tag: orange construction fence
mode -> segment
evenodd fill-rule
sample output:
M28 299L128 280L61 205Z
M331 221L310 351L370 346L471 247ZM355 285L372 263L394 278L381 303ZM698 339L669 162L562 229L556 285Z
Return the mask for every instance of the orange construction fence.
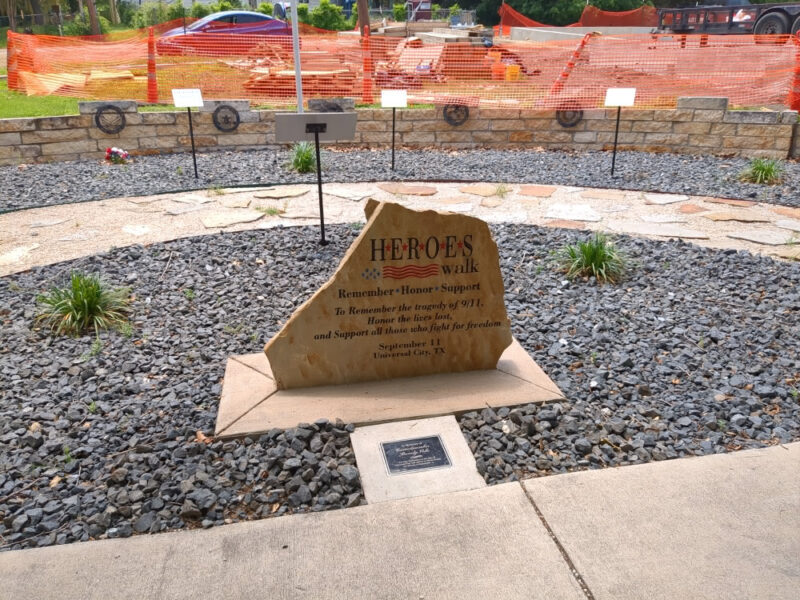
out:
M680 96L727 96L733 105L743 106L800 103L800 46L788 36L727 36L659 34L637 35L588 35L579 40L544 42L504 42L488 48L470 43L424 43L419 40L373 36L367 39L351 33L340 35L303 35L300 40L304 97L348 97L371 103L381 88L407 88L411 103L460 104L475 106L544 109L592 108L601 106L608 87L637 87L636 106L644 108L672 108ZM154 35L149 45L147 31L121 40L105 41L8 33L8 88L28 94L53 94L92 99L126 99L170 103L172 88L201 88L206 99L248 99L271 106L295 105L295 71L290 37L226 34L196 34L187 39Z
M616 12L604 11L594 6L587 5L584 9L578 22L565 26L569 27L658 27L658 9L652 6L646 5L633 10ZM515 10L508 4L503 3L498 11L500 18L500 25L495 27L495 34L510 35L511 27L555 27L531 19Z

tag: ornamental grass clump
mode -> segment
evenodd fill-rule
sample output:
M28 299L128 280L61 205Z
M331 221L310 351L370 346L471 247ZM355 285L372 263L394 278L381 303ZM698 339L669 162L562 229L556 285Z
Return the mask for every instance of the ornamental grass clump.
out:
M300 173L304 173L311 172L316 167L315 152L315 148L310 142L299 142L293 146L292 152L293 154L291 165L293 169Z
M778 183L782 180L784 170L782 164L778 161L773 159L756 158L752 160L747 168L740 172L739 176L742 181L759 184L763 184L772 185Z
M572 279L579 277L593 277L600 283L615 283L621 280L627 270L627 259L624 253L617 249L609 238L604 233L596 233L591 239L568 245L555 254L558 267L566 273L567 278Z
M48 327L58 335L78 335L93 328L97 337L101 329L119 328L127 324L127 316L130 311L130 290L125 288L110 289L96 276L73 271L69 286L62 288L54 288L37 298L37 302L40 306L36 321Z

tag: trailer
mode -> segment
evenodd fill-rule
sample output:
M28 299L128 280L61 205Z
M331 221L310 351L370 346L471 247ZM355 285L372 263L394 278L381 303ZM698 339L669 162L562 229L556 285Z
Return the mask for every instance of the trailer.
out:
M686 34L708 34L712 35L737 34L772 35L797 35L800 30L800 3L749 4L746 0L719 0L712 5L702 5L689 8L665 8L658 11L658 31L663 32Z

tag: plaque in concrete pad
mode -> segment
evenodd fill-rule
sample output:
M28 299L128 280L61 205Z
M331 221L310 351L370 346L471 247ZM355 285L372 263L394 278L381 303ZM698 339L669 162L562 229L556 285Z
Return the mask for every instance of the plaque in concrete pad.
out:
M443 443L439 435L380 443L389 474L401 474L411 472L450 467L451 463Z
M485 481L477 470L475 459L453 415L424 419L412 420L359 427L351 434L351 441L366 498L370 504L380 502L424 495L438 494L485 487Z
M394 203L367 203L367 224L345 255L334 276L295 312L279 333L264 348L279 389L350 383L495 368L504 349L511 343L510 323L506 313L497 247L486 223L474 217L431 211L415 211Z

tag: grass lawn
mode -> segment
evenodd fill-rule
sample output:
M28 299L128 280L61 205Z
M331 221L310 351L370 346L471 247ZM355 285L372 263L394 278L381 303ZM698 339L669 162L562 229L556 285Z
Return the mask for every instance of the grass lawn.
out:
M78 114L78 99L69 97L53 96L29 96L8 90L7 80L0 80L0 118L11 118L55 116Z

